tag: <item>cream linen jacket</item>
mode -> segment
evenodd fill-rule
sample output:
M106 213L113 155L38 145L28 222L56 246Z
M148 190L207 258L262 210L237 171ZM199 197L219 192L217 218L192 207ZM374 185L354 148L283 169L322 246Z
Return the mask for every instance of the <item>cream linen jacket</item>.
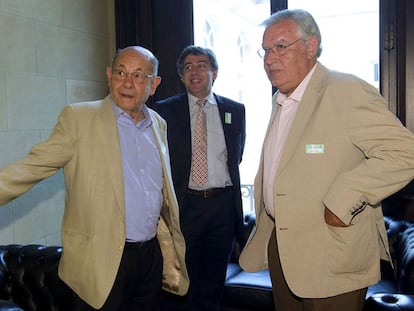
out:
M263 155L254 184L257 223L240 257L240 264L246 271L256 271L267 268L267 247L271 232L275 229L282 268L289 287L299 297L317 298L332 296L365 287L377 282L380 277L380 258L390 260L387 238L380 201L395 192L408 183L414 177L414 135L403 127L394 115L387 110L387 104L374 87L353 76L329 71L319 63L305 91L288 138L273 185L275 223L268 217L264 209L263 196ZM326 206L345 223L352 223L351 227L341 228L328 226L323 219ZM270 125L274 120L277 106L274 102Z

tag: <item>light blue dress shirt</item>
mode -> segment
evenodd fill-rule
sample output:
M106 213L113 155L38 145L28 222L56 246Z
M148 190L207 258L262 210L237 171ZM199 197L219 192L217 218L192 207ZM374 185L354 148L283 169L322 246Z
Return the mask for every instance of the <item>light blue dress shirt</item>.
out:
M156 235L157 226L162 205L162 196L163 176L161 160L152 127L153 123L145 105L143 109L145 118L135 125L131 117L121 109L113 103L114 112L118 128L123 170L126 224L126 235L127 241L148 241Z

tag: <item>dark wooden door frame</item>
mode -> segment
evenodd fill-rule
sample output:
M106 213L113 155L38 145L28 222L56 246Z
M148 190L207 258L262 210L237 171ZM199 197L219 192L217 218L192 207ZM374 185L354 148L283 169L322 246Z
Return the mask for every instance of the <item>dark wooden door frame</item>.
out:
M163 0L115 0L115 9L116 39L117 49L132 45L139 45L147 48L153 52L160 61L159 74L163 79L153 99L159 99L171 96L183 90L182 85L176 70L176 62L179 55L183 48L194 43L193 29L193 9L192 0L167 1Z

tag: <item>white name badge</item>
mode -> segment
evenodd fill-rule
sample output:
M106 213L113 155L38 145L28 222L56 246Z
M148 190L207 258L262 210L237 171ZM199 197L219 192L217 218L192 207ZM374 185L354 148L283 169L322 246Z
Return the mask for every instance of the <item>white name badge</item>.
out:
M324 144L306 144L305 147L305 153L308 154L323 154L324 152Z
M227 124L231 124L232 122L232 114L229 112L225 112L225 123Z

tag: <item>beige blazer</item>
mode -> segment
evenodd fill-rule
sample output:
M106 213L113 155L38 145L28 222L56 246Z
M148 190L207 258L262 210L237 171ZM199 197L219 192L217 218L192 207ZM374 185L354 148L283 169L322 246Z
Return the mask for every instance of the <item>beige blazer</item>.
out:
M327 297L365 287L377 282L380 277L380 258L390 260L387 238L380 201L407 184L414 177L414 135L402 126L395 116L387 110L387 104L373 87L353 76L330 71L318 63L316 69L304 94L286 144L273 186L275 223L265 214L263 198L263 154L254 185L255 195L256 226L240 257L240 264L246 271L256 271L267 268L267 247L271 232L275 228L281 263L286 280L291 290L300 297ZM329 227L324 220L324 207L328 208L345 223L351 222L352 226L345 228ZM274 120L277 108L275 95L270 123Z
M4 204L31 188L37 182L56 173L58 169L63 167L66 187L66 203L62 226L62 241L64 249L59 266L59 275L78 295L95 308L100 308L107 298L115 279L120 262L126 237L125 224L124 194L122 168L117 126L109 96L101 101L80 103L66 106L60 114L58 122L49 138L33 148L24 159L5 168L0 173L0 204ZM154 134L162 162L164 178L163 194L164 198L158 230L158 235L164 258L163 288L180 296L186 293L189 283L185 263L185 243L180 230L178 208L171 177L166 130L166 122L154 111L150 110L153 123Z

